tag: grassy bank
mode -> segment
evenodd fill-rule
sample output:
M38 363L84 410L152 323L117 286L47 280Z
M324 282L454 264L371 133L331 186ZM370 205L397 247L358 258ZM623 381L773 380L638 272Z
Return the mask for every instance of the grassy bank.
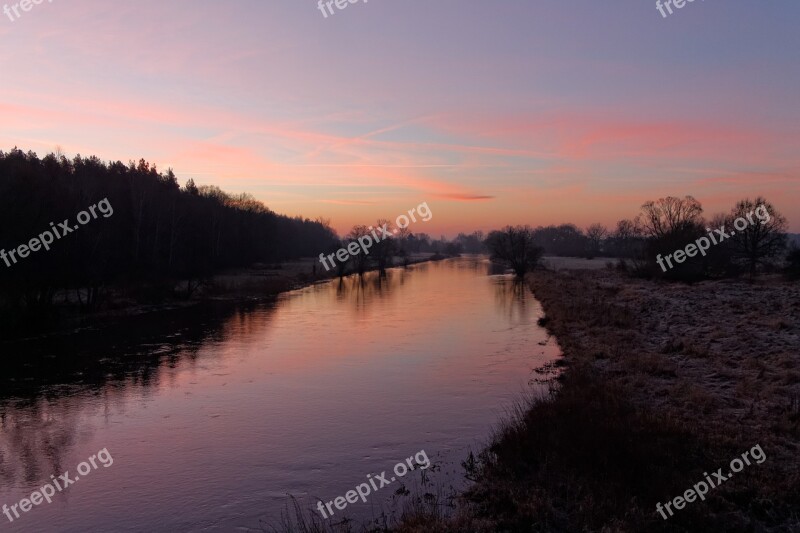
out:
M800 524L800 463L798 459L800 376L800 288L775 277L752 285L739 281L709 282L688 286L624 278L614 271L599 271L539 271L528 278L546 313L541 322L558 339L564 354L564 370L550 394L519 407L517 415L504 423L488 447L467 470L475 482L449 520L411 513L400 531L798 531ZM728 473L730 461L758 444L768 457L761 465L755 463L708 493L705 500L689 503L666 521L656 511L656 503L670 501L719 468Z

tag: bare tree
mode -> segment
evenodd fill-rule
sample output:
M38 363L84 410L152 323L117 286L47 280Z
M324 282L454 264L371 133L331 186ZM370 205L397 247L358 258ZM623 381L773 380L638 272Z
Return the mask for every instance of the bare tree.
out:
M640 254L643 237L643 230L638 221L627 219L618 221L616 229L612 237L617 240L619 249L623 256L632 259Z
M371 254L376 262L380 273L385 273L387 267L390 267L394 256L397 250L396 243L391 236L394 230L394 228L390 221L385 219L379 219L376 224L376 228L379 240L373 244ZM386 232L390 233L387 236Z
M602 244L604 240L608 235L608 231L600 222L589 226L586 231L586 235L589 245L589 255L593 257L600 253Z
M396 243L396 253L401 259L404 267L409 265L409 239L412 234L408 227L398 227L396 237L395 235Z
M647 240L645 257L649 257L648 262L654 274L663 269L656 268L655 260L660 255L667 255L684 248L686 244L692 242L705 233L701 204L690 195L683 198L669 197L647 202L641 207L641 213L637 219ZM704 266L702 261L694 260L678 264L666 271L665 276L674 279L689 281L702 278Z
M614 236L616 238L624 241L632 239L641 238L642 234L642 227L636 223L638 222L628 219L624 219L619 221L618 221Z
M759 266L769 264L775 261L778 257L783 255L787 245L787 221L764 197L758 197L754 200L745 199L738 202L726 219L726 228L732 235L730 243L734 260L743 263L748 270L750 278L754 277Z
M486 240L486 245L490 251L492 260L505 264L514 270L515 274L520 278L524 277L526 273L536 267L543 254L543 249L535 245L533 228L527 226L508 226L499 231L491 231Z
M614 250L623 260L621 264L626 265L625 261L630 261L634 270L640 272L646 268L645 245L645 241L642 228L637 220L624 219L617 222L616 228L611 237Z
M360 274L362 274L368 269L369 263L369 255L366 253L360 253L349 258L353 263L355 271ZM349 242L358 241L359 238L367 238L369 235L369 240L373 240L370 234L370 228L364 225L355 225L348 235ZM343 241L342 247L346 247L348 243ZM344 273L343 269L340 273L340 278Z
M642 212L638 220L646 236L658 239L663 238L671 234L682 232L694 226L702 226L702 214L703 210L701 204L691 196L687 196L682 199L675 197L660 198L657 202L649 201L642 206Z

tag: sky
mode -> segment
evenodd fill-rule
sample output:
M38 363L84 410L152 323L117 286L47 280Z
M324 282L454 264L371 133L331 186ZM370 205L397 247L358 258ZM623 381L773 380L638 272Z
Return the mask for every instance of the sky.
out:
M496 228L509 224L606 223L635 216L644 201L690 194L702 202L708 216L729 210L738 199L763 195L788 218L791 231L800 232L800 6L795 0L696 0L664 18L651 0L493 0L360 0L325 17L315 0L140 0L130 2L47 0L17 17L0 13L0 149L20 148L44 155L59 147L66 153L124 162L143 158L177 174L179 181L218 186L232 193L249 192L278 213L328 218L340 233L380 218L391 219L426 201L433 219L409 229L437 236Z

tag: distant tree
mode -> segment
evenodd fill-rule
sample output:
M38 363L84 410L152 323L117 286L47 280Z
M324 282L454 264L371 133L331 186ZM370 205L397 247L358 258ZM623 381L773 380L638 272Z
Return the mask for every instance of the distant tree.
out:
M196 197L199 193L198 189L193 179L189 179L185 185L185 191L190 194Z
M543 254L543 249L535 244L533 229L527 226L508 226L501 230L491 232L485 242L493 261L500 262L513 269L518 278L522 278L529 271L536 267Z
M350 255L343 261L342 261L337 258L335 260L335 265L334 269L337 276L341 279L347 274L351 265L355 265L354 268L357 272L362 273L366 270L368 262L368 256L360 257L364 254L358 254L360 255L355 257ZM335 254L338 250L343 248L346 249L351 242L356 242L351 238L342 240L329 252Z
M785 253L787 242L787 221L764 197L758 197L754 200L746 199L739 201L731 211L726 220L726 228L728 232L736 232L730 240L734 261L741 262L748 272L751 279L755 276L759 266L772 264Z
M646 251L651 273L685 281L696 280L703 276L705 268L702 261L697 260L680 263L674 262L673 267L665 271L655 265L658 255L666 256L684 248L688 244L705 234L702 205L690 195L683 198L668 197L646 202L642 207L637 222L647 240Z
M742 273L743 269L742 263L734 260L734 251L733 240L727 239L710 247L703 260L705 267L705 274L714 277L733 277L738 276ZM713 230L721 228L728 228L729 214L721 213L713 216L707 223L708 231L717 236L717 233Z
M536 245L542 247L545 253L553 255L562 256L578 257L585 255L587 247L587 238L575 224L564 224L557 226L537 227L533 232L533 238Z
M601 253L602 245L609 232L602 224L597 223L589 226L587 229L585 234L589 245L587 252L587 256L594 257Z
M629 259L634 259L641 256L643 240L643 231L640 225L636 221L628 219L623 219L618 222L612 238L615 242L616 251L619 256Z
M348 235L348 239L342 242L342 247L345 249L350 242L357 242L359 238L361 238L373 240L373 238L368 227L364 225L355 225ZM350 257L349 261L351 262L356 273L362 274L369 269L370 255L373 249L369 249L370 254L365 254L363 251L356 255ZM344 271L343 269L339 275L343 275Z
M407 227L402 228L398 227L395 237L396 247L396 255L401 258L403 266L408 266L409 262L409 256L410 252L409 247L409 242L412 234L409 228Z
M646 236L655 239L663 239L702 226L702 214L703 210L701 204L691 196L687 196L682 199L675 197L662 198L657 201L649 201L643 204L639 220Z
M396 242L393 236L393 231L396 229L390 221L385 219L380 219L376 222L375 231L380 240L372 246L370 253L377 265L380 273L385 273L386 269L392 266L392 262L397 250ZM388 231L391 235L388 236L383 232Z
M614 233L614 237L622 240L626 240L638 238L642 237L642 229L635 221L628 219L624 219L617 222L616 229Z
M455 242L460 248L461 251L468 253L485 253L486 249L484 244L485 238L484 234L480 230L468 235L461 232L456 238Z
M433 252L433 248L432 239L427 233L420 233L416 235L418 243L418 249L415 251L419 252L428 253Z
M451 242L446 244L444 248L444 253L449 256L454 257L459 256L463 251L463 247L460 243L456 242Z

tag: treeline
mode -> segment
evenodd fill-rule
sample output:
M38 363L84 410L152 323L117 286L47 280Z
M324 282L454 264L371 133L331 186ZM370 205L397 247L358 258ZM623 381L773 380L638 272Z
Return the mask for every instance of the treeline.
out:
M529 228L531 243L541 249L544 255L568 257L584 257L590 259L598 256L619 258L628 256L630 244L629 235L625 230L629 221L621 221L622 232L610 230L601 224L592 224L584 230L573 224L567 223L559 225L539 226L535 228Z
M376 269L383 274L387 268L400 265L406 266L419 260L412 254L432 254L425 260L439 260L449 257L454 257L464 253L483 253L487 251L482 232L477 231L469 235L462 233L450 242L443 236L437 240L424 233L413 233L407 228L398 227L387 219L379 219L374 226L355 225L350 232L319 257L327 273L341 277L353 273L363 274L369 270ZM371 229L385 227L392 237L373 241ZM345 250L352 247L352 251L335 260L330 257L322 259L327 254L335 255L338 250ZM367 243L368 253L354 252L359 248L361 240ZM331 260L331 266L326 262Z
M398 248L401 255L405 252L412 253L428 253L441 254L449 256L455 256L463 253L478 254L487 252L484 240L484 235L482 231L477 231L470 234L460 233L452 240L447 240L444 236L437 240L432 238L427 233L409 233L405 235L401 231Z
M715 277L733 277L745 274L751 278L763 271L783 270L793 277L800 278L800 250L788 239L786 218L763 197L741 200L727 213L720 213L706 220L701 203L689 195L683 198L668 197L646 202L635 218L620 220L612 231L600 224L593 224L583 231L573 224L532 228L528 226L511 226L490 233L485 242L494 260L505 264L520 276L536 266L543 255L550 255L592 258L598 256L619 258L618 267L644 277L662 276L673 279L692 280Z
M0 260L0 309L12 314L43 311L53 306L55 297L68 294L85 309L95 308L109 286L137 289L143 298L156 300L174 291L180 279L189 294L199 281L222 269L314 255L337 240L335 232L323 222L276 214L248 194L232 195L212 186L197 187L191 180L182 188L172 171L160 172L144 160L125 164L120 161L105 163L96 157L67 159L62 155L50 154L41 159L33 152L24 153L16 148L8 153L0 152L0 250L14 250L65 220L73 227L77 214L105 199L113 209L113 216L100 216L51 245L49 251L40 250L10 265Z
M626 257L629 252L629 246L628 235L624 232L611 231L601 224L592 224L584 230L572 223L558 225L540 226L532 229L531 236L533 244L541 248L545 255L569 257L584 257L590 259L598 256L609 257Z
M623 243L628 263L621 262L619 266L641 276L663 276L667 278L691 281L707 278L736 277L744 274L753 279L759 272L783 270L794 276L797 251L789 246L786 218L764 197L741 199L726 213L719 213L706 219L701 203L691 196L663 198L643 204L637 218L619 221L614 237Z

